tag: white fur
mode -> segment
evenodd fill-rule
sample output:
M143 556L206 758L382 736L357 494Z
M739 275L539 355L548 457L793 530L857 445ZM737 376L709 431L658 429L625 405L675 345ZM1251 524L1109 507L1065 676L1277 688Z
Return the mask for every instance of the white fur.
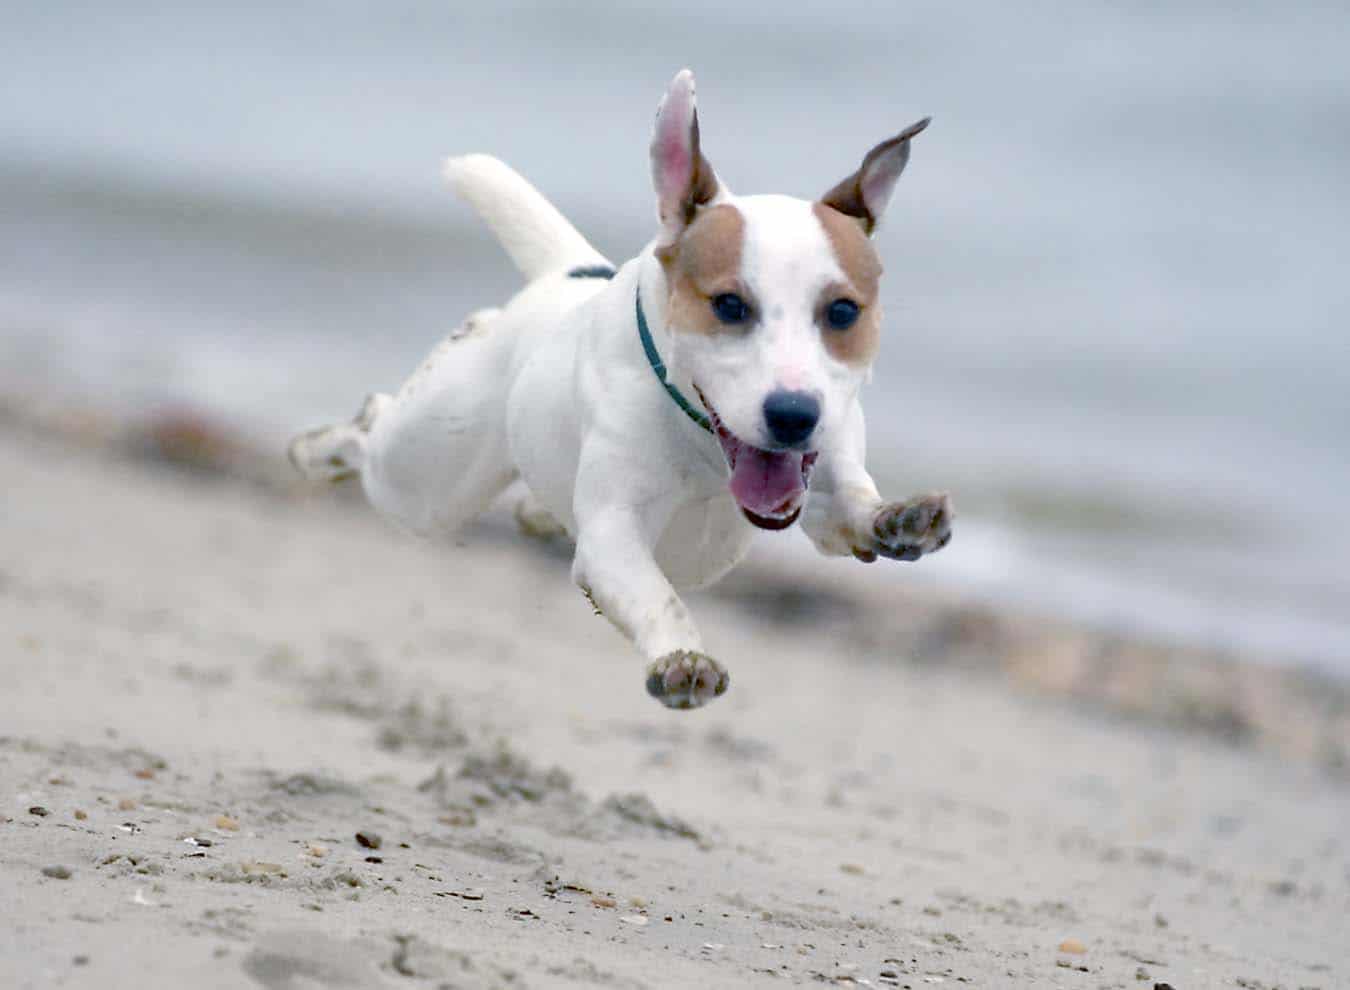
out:
M443 173L458 194L470 203L492 230L527 280L533 280L569 267L586 264L607 264L606 259L532 186L515 171L490 155L475 154L448 159Z
M727 489L728 467L718 443L679 410L658 383L639 342L633 306L639 289L656 344L671 368L671 380L692 399L696 379L734 434L755 445L768 446L761 421L763 399L774 388L790 387L821 395L822 417L814 442L820 454L803 519L807 533L825 554L885 552L873 530L884 504L863 465L864 429L857 394L866 372L831 358L813 321L819 289L843 276L810 203L781 196L734 197L719 184L717 202L731 202L745 218L742 277L762 303L763 323L753 334L673 334L666 324L669 286L653 247L678 236L681 223L663 162L681 166L680 148L656 149L693 120L693 78L680 74L663 104L681 116L675 124L658 122L652 164L662 212L658 238L611 280L567 277L570 268L606 262L527 181L496 160L480 155L452 160L445 170L456 188L484 217L531 282L502 308L475 313L437 348L394 397L376 397L356 422L299 437L291 456L307 474L357 472L374 507L413 531L427 535L453 533L520 476L537 502L576 538L573 578L652 662L701 651L699 632L674 589L713 582L742 558L754 533Z

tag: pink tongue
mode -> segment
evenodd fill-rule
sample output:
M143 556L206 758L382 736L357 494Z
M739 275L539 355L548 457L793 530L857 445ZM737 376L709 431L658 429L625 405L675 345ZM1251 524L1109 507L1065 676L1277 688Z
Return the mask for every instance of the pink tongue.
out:
M729 489L741 507L761 516L783 515L791 511L804 491L802 472L802 454L793 452L769 452L740 443Z

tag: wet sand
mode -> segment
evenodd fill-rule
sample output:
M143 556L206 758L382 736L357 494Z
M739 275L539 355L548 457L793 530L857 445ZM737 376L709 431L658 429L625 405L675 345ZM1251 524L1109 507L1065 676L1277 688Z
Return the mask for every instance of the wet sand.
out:
M138 441L179 464L128 456L126 443L87 443L7 417L0 424L0 679L0 987L704 987L815 984L1079 987L1335 987L1350 984L1350 795L1345 778L1346 707L1341 689L1257 663L1244 666L920 596L881 601L860 566L783 579L771 554L693 603L710 645L734 677L729 695L704 712L666 713L642 694L642 664L568 582L564 549L536 546L492 521L455 545L431 546L394 533L351 497L264 484L245 451L177 427Z

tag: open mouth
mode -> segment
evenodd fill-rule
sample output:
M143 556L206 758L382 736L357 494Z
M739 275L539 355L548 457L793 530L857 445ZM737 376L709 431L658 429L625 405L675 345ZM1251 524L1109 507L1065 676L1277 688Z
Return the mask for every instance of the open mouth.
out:
M699 389L695 386L701 401L709 413L711 422L731 472L729 488L742 512L751 523L762 529L779 530L792 526L800 514L810 474L819 453L788 450L769 451L746 443L737 437L724 425L715 409Z

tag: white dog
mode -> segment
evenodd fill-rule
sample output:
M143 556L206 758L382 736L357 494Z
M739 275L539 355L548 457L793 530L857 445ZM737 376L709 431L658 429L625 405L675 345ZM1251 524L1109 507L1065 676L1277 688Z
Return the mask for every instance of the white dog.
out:
M291 444L292 461L311 478L358 473L370 502L382 513L421 535L453 532L480 512L517 478L576 541L572 577L591 601L645 655L647 692L671 708L695 708L724 693L730 680L723 667L703 652L699 633L674 587L707 585L727 573L746 553L754 528L781 530L798 520L821 554L913 560L948 543L952 511L945 494L884 501L864 466L864 423L858 395L879 345L881 264L869 240L926 119L872 149L855 172L815 202L777 195L735 196L721 183L700 149L693 76L687 69L674 78L658 110L650 152L660 227L654 241L617 271L523 178L493 157L474 155L448 161L447 177L492 229L529 282L504 308L476 312L435 351L395 396L372 395L354 422L304 434Z

